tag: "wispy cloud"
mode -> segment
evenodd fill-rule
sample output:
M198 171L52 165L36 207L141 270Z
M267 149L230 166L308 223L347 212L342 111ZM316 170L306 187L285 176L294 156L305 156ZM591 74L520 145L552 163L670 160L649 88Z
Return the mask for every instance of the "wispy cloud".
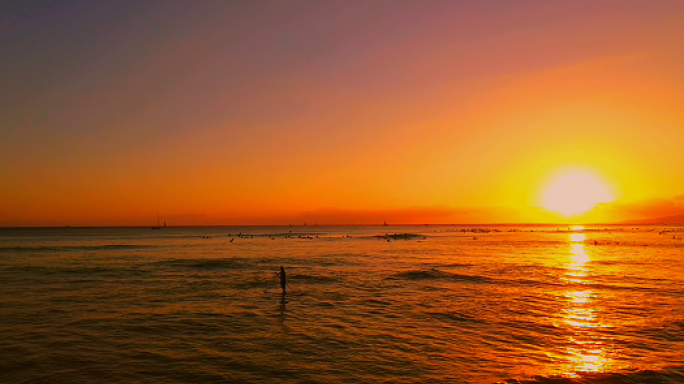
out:
M621 219L629 220L634 219L645 219L656 218L680 215L684 215L684 194L680 194L670 199L662 198L645 199L631 202L606 204L599 207L598 209L606 212L612 216Z

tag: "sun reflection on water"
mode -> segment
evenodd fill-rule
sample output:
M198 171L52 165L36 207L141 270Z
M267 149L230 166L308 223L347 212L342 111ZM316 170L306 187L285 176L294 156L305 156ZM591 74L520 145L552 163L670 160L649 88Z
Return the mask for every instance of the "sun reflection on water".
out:
M588 270L586 264L591 261L582 242L586 239L586 235L582 234L570 234L571 241L570 248L570 263L566 263L564 267L566 271L563 279L566 283L577 284L586 284L586 282L583 278L588 277Z
M604 336L598 335L598 330L606 326L598 317L599 310L596 305L596 292L591 289L570 289L564 293L565 305L561 310L560 316L562 320L559 326L568 329L568 341L565 353L562 354L561 371L564 375L576 376L580 373L592 372L596 373L609 371L613 361L608 355ZM571 234L570 238L568 259L563 266L565 273L562 279L565 283L574 288L578 285L585 285L589 283L588 279L591 275L590 263L591 259L583 243L586 239L586 234Z
M571 234L570 237L572 242L581 242L587 239L585 234ZM583 250L583 247L582 248Z

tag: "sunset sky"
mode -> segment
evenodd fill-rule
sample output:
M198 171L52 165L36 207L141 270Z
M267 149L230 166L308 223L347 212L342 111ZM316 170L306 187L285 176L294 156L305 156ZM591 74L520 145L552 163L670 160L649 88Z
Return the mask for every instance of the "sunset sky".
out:
M684 1L371 1L18 1L0 8L0 226L55 225L156 225L157 213L171 225L350 223L491 223L610 222L684 214Z

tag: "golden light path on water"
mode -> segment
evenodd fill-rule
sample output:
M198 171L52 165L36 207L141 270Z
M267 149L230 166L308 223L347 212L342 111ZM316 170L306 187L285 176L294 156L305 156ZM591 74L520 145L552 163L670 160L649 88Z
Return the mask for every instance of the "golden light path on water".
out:
M586 235L581 233L575 233L569 235L569 252L563 266L565 273L562 279L570 289L565 292L566 302L560 313L561 321L557 326L568 328L567 350L561 355L566 360L561 362L561 373L570 376L576 376L580 373L597 373L610 371L612 367L612 361L607 338L598 333L599 329L608 327L599 317L600 311L596 302L596 292L590 289L585 289L581 287L592 282L590 265L592 260L585 246Z

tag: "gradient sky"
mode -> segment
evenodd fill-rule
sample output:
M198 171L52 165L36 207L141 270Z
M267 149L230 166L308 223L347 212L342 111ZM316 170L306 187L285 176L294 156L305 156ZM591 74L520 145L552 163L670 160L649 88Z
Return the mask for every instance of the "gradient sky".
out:
M20 1L0 6L0 225L147 225L156 222L157 212L171 224L300 224L305 221L324 223L440 223L612 221L684 214L684 1L292 1L120 1ZM579 217L567 218L543 208L539 197L552 175L570 168L588 169L608 186L615 199Z

